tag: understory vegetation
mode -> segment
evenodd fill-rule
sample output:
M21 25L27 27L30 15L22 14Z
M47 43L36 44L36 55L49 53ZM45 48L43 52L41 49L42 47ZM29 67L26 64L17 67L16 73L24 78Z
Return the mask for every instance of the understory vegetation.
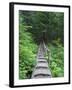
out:
M20 37L19 42L19 60L20 58L19 63L19 78L22 79L30 78L34 67L35 66L36 56L37 50L37 46L34 42L32 38L32 37L31 33L26 32L25 30L27 30L26 27L25 29L23 25L20 25L20 29L19 36L20 34L19 39Z
M52 76L53 77L63 77L64 75L64 49L63 45L58 41L60 40L55 40L55 42L54 40L52 44L48 44L48 46L50 50L51 54L50 61L50 65L49 65L51 70Z

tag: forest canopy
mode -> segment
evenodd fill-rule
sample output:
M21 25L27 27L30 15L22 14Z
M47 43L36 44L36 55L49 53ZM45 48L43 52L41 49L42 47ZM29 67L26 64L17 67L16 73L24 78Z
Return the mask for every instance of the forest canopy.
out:
M40 39L41 40L42 37L43 39L43 32L45 32L44 38L46 39L46 42L52 42L50 41L55 40L59 38L62 43L63 43L64 39L64 35L63 37L64 31L63 33L64 29L64 13L58 12L45 12L31 11L21 11L19 12L20 16L20 23L21 23L26 27L28 32L32 33L34 41L35 40L38 44Z

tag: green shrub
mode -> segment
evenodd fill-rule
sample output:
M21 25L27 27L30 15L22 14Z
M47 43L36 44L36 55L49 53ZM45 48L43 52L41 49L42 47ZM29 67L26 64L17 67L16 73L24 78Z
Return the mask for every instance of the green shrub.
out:
M36 62L36 56L37 50L37 46L34 42L32 38L32 37L31 33L30 33L26 31L25 32L26 28L25 29L21 23L19 33L19 79L22 79L31 78L31 76L34 66Z
M64 47L60 44L62 43L56 42L55 41L55 45L51 44L48 45L49 48L51 52L51 56L50 65L51 72L53 77L63 77L64 75Z

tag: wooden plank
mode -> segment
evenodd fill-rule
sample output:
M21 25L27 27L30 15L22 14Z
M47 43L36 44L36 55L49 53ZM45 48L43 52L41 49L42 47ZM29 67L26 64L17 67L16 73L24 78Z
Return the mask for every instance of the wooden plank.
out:
M48 64L46 63L37 63L36 67L43 66L41 67L46 67L44 66L48 67Z
M51 78L51 73L49 69L43 68L39 68L41 69L37 69L35 70L32 78L33 78L37 76L37 77L39 76L46 77L44 76L49 77L50 76Z

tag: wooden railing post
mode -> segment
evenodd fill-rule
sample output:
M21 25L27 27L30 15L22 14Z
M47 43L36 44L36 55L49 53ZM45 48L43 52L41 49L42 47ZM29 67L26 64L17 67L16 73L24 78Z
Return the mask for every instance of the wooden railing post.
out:
M44 52L47 56L48 54L48 62L50 66L51 55L51 52L50 51L45 44L43 40L43 46Z

